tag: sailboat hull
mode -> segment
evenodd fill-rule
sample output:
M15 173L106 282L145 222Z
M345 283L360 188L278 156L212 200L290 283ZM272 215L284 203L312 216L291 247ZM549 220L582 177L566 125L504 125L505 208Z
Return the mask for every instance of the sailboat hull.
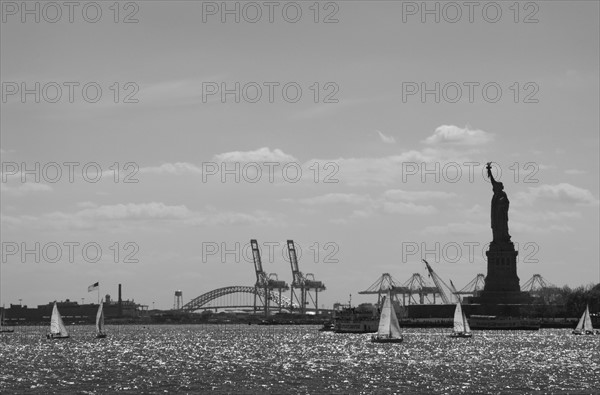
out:
M47 334L47 339L65 339L70 337L69 335L51 334Z
M98 333L96 336L96 338L106 338L107 336L106 334L102 333Z
M13 333L14 331L14 329L2 329L1 331L0 329L0 333Z
M574 330L573 329L572 334L577 335L594 335L599 334L593 331Z
M470 338L472 337L472 333L469 333L457 332L449 335L449 337L454 338Z
M376 343L399 343L403 342L403 337L397 338L384 337L380 337L376 335L372 335L371 342Z

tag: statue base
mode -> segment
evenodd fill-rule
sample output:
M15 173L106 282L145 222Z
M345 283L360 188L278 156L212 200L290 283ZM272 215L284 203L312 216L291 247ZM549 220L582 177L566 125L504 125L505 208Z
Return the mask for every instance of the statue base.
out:
M490 245L489 249L486 253L488 263L487 266L487 275L485 281L485 286L480 296L472 299L472 303L485 304L503 304L510 305L531 303L533 299L527 292L521 292L520 287L520 281L517 275L516 264L518 252L515 249L513 243L509 241L503 242L493 242Z

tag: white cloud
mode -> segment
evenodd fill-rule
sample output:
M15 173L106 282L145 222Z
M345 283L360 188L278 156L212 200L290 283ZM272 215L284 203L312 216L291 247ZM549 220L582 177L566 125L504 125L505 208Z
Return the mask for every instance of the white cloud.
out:
M395 144L396 142L395 138L392 136L385 135L385 134L378 130L376 130L382 142L383 142L387 144Z
M409 214L429 215L437 213L437 209L430 205L426 205L428 206L414 204L413 202L383 202L383 210L388 213L401 214Z
M130 203L126 204L106 205L86 208L76 213L77 216L81 218L115 220L142 220L179 219L188 217L192 214L184 205L174 206L168 206L161 202L152 202L150 203L144 203L136 204Z
M565 225L555 225L555 224L547 226L536 226L531 224L515 221L509 224L510 228L516 232L523 234L524 233L550 234L558 232L565 233L575 231L572 227Z
M217 102L221 102L221 95L217 92L213 95L207 95L204 101L202 94L204 90L203 85L210 81L221 81L226 76L219 74L207 75L200 79L186 79L168 80L142 85L137 96L144 105L151 105L164 107L171 106L175 106L201 104Z
M419 151L411 150L398 155L389 156L377 158L340 158L328 160L324 159L314 159L307 163L321 163L319 164L333 163L338 170L334 177L347 185L354 186L371 186L375 185L382 186L389 185L402 180L402 175L406 165L409 163L418 166L424 162L430 162L436 159L432 153L423 153ZM417 178L420 176L413 176Z
M341 203L352 204L359 204L368 202L372 199L367 195L362 195L350 193L331 193L327 194L309 198L299 199L298 202L304 204L310 205L329 204L337 204Z
M466 145L480 145L488 143L493 140L493 134L480 130L471 130L467 128L462 128L452 125L443 125L436 128L433 135L422 141L427 144L443 144Z
M349 186L385 186L392 185L398 182L416 182L421 183L424 178L426 182L432 182L443 177L455 182L460 179L468 180L473 169L463 164L467 162L474 162L463 152L457 152L453 149L447 147L443 149L431 147L420 150L409 150L399 154L382 157L359 157L324 159L312 159L300 164L295 157L280 150L264 147L253 151L235 151L218 154L213 157L212 162L233 162L240 163L256 162L259 166L263 176L259 179L267 181L273 174L273 180L278 184L290 182L285 177L281 165L287 163L294 163L302 170L300 180L304 182L312 182L318 177L319 181L325 183L343 183ZM176 162L140 168L140 173L179 175L183 174L202 175L204 169L195 164L186 162ZM273 168L263 164L267 162L274 162ZM210 170L218 170L211 166Z
M23 196L27 194L41 192L47 192L52 190L52 187L49 185L40 183L26 182L21 184L17 186L11 186L3 182L0 186L0 191L4 194L11 196Z
M582 217L581 213L577 211L542 211L540 212L531 210L527 210L511 209L509 213L511 217L527 223L542 221L553 221L562 223L566 220L573 219L577 219Z
M483 234L488 231L491 237L491 228L483 223L476 223L467 221L458 223L456 222L443 225L428 226L421 232L424 234L435 235L458 234Z
M211 226L218 225L252 225L256 226L261 225L275 226L282 225L284 222L280 216L275 216L265 211L257 210L246 213L227 211L221 211L209 210L208 212L200 213L196 213L193 218L185 221L186 225L200 226L207 225Z
M523 203L530 205L539 200L554 201L571 204L588 205L598 205L599 201L589 190L577 187L567 183L562 183L558 184L552 185L547 184L536 187L529 187L528 192L521 192L516 195L516 198Z
M294 157L285 153L279 149L275 149L271 151L268 147L263 147L253 151L233 151L215 155L215 160L225 162L293 162L297 160Z
M171 206L160 202L119 204L111 205L97 205L91 202L81 202L77 205L83 209L75 212L54 212L38 216L10 216L2 215L3 225L22 226L27 229L78 230L90 230L105 229L109 231L126 228L135 229L147 229L146 221L156 226L157 221L167 221L174 224L178 223L186 226L248 224L258 225L265 224L273 226L283 222L282 218L277 218L264 211L256 211L245 213L218 210L211 208L198 212L190 210L184 205ZM144 225L135 225L140 223Z
M486 212L482 206L478 204L475 204L475 205L465 211L465 214L468 216L480 216L484 214Z
M395 200L420 201L430 199L451 199L456 197L457 195L454 193L445 192L441 191L410 191L397 189L387 190L389 191L384 192L384 196L386 199Z
M565 174L572 175L577 175L586 174L587 172L583 170L575 169L568 169L564 171Z
M310 205L329 204L343 204L362 205L362 207L354 210L349 218L354 219L368 218L378 213L415 215L430 215L438 212L437 208L431 205L421 205L413 203L416 200L425 200L427 197L432 198L440 198L442 193L422 191L416 192L393 190L383 193L379 198L373 198L368 195L364 195L349 193L331 193L310 198L298 199L286 199L286 201L292 202L296 201L302 204ZM337 223L344 223L348 221L336 220ZM422 193L424 198L418 199L418 198ZM446 194L449 196L454 196L454 194ZM401 193L391 193L389 192L403 192Z
M139 169L140 173L163 174L167 174L178 175L190 173L193 174L202 174L202 169L193 164L185 162L178 162L174 163L164 163L159 166L149 167L144 167Z

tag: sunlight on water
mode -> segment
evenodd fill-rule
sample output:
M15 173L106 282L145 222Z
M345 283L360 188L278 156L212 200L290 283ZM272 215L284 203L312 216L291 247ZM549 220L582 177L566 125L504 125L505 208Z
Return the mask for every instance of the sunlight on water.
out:
M107 326L108 339L95 339L93 327L73 327L70 339L50 341L45 339L46 327L17 327L14 334L0 334L0 393L60 393L69 392L92 393L137 392L153 393L178 392L269 393L405 393L409 394L536 393L600 393L600 336L571 336L570 330L548 329L536 332L516 331L476 331L473 339L450 339L442 329L405 329L405 342L401 344L372 344L369 334L339 334L320 332L313 326L256 326L240 325L166 326Z

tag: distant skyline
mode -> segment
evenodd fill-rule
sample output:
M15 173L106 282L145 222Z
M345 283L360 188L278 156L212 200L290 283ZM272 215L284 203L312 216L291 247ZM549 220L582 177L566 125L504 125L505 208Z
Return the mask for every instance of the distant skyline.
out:
M280 2L270 23L266 7L256 23L247 22L256 10L239 2L239 24L227 12L222 24L220 2L137 2L116 14L103 2L101 21L90 23L76 10L71 24L64 9L60 21L48 24L54 10L40 8L40 23L2 2L0 78L3 86L0 107L2 261L0 265L0 306L21 303L33 306L55 300L96 302L96 292L88 294L87 287L99 281L101 293L117 298L117 284L123 284L123 298L164 309L172 308L174 290L182 290L184 302L220 286L253 285L256 280L246 245L255 238L262 247L264 269L291 284L292 276L285 249L286 239L293 239L301 249L300 270L325 283L327 290L319 294L319 303L330 309L334 302L366 302L374 299L359 294L386 272L403 283L414 273L427 274L421 259L426 258L441 277L461 288L486 269L484 246L491 241L490 210L492 187L485 177L485 163L492 160L510 200L509 231L520 252L517 267L521 285L537 272L554 285L575 287L600 282L599 220L600 48L599 2L579 1L529 2L537 6L516 10L501 2L501 17L493 24L491 2L482 2L469 23L467 8L455 24L448 3L439 3L439 24L430 13L422 24L419 2L356 1L322 2L317 16L313 3ZM38 248L39 258L22 250Z

